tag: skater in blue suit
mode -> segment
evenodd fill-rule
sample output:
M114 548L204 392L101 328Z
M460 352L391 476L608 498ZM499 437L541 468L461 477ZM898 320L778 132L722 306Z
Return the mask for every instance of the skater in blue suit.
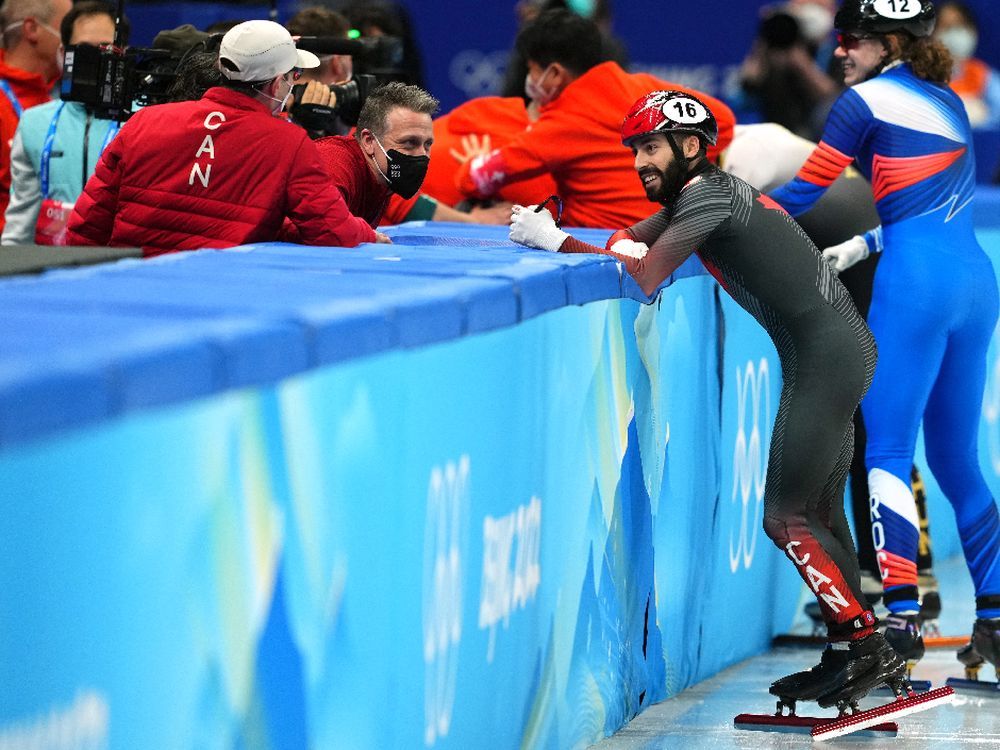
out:
M840 35L836 54L843 62L848 89L833 106L821 141L794 179L771 196L794 216L806 212L840 173L855 160L872 185L882 226L823 252L839 272L875 251L883 254L875 275L869 322L880 351L873 383L861 406L868 433L866 460L869 474L872 530L888 610L886 638L911 665L923 655L917 584L918 519L909 481L918 430L923 419L928 465L953 507L966 559L975 586L976 612L972 641L958 656L968 667L1000 662L1000 516L977 459L977 436L986 375L986 351L998 317L998 290L992 265L975 238L972 220L975 174L969 122L960 99L946 86L952 64L946 49L930 39L935 13L931 0L846 0L835 18Z

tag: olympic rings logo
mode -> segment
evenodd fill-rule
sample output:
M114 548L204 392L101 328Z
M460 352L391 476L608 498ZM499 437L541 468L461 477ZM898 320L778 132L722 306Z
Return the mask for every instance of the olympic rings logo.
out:
M469 97L476 97L498 93L502 86L507 64L508 53L504 51L485 53L479 50L465 50L456 54L449 67L449 76L452 83Z
M449 462L443 469L436 467L432 470L428 488L423 564L423 622L425 677L425 742L428 747L449 733L456 691L459 646L462 628L462 559L466 551L465 522L469 500L470 461L468 455L463 455L456 464Z
M738 410L736 435L733 456L733 481L731 502L736 503L738 497L741 504L740 524L735 544L731 529L729 542L729 560L731 572L736 573L742 563L743 569L749 569L753 560L764 492L768 458L770 414L770 382L768 361L762 357L756 367L752 361L747 362L745 369L736 368L737 405ZM748 407L750 411L750 422L748 435L747 414ZM753 497L752 524L750 508L751 493Z

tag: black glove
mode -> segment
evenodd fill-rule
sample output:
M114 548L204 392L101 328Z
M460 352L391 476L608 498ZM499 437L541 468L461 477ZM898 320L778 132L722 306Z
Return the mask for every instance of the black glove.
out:
M336 111L330 106L311 103L301 104L292 107L289 111L291 120L307 130L311 138L315 139L336 133Z

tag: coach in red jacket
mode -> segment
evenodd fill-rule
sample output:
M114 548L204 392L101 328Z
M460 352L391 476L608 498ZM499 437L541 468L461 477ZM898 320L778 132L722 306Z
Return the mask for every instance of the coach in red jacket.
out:
M289 32L274 22L259 20L238 24L222 38L218 61L227 84L209 89L200 100L142 108L130 119L104 153L76 206L68 228L69 244L139 246L149 255L208 247L218 248L277 239L286 216L296 227L298 241L308 245L351 246L380 239L366 221L352 215L323 168L316 148L303 129L276 117L289 98L295 69L318 66L320 60L307 51L297 50Z

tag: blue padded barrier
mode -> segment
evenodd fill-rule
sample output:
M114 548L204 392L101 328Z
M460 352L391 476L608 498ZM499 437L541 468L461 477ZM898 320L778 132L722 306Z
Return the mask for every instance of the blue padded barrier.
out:
M703 273L668 287L654 306L613 299L523 320L525 309L586 293L634 294L618 263L597 255L562 256L511 247L499 228L479 228L468 239L443 226L440 247L422 243L437 227L395 231L396 245L341 250L269 245L121 263L0 283L0 309L11 335L0 337L0 494L4 552L0 559L0 747L36 747L72 731L82 745L119 750L199 747L584 748L653 703L766 648L801 610L802 582L762 529L767 437L780 397L780 367L766 332ZM981 438L992 487L1000 474L1000 371L993 348ZM958 549L950 510L928 475L928 501L939 556ZM980 234L992 257L1000 257L1000 228ZM746 701L767 707L766 675Z
M0 311L8 327L0 349L0 445L7 445L138 409L201 397L221 390L272 383L308 369L403 347L418 347L509 326L563 306L621 296L621 269L613 259L588 255L565 256L528 249L508 241L505 228L438 224L391 229L398 243L354 248L315 248L275 243L218 251L204 251L70 270L56 270L39 277L7 279L0 284ZM603 243L608 232L583 231L584 238Z

